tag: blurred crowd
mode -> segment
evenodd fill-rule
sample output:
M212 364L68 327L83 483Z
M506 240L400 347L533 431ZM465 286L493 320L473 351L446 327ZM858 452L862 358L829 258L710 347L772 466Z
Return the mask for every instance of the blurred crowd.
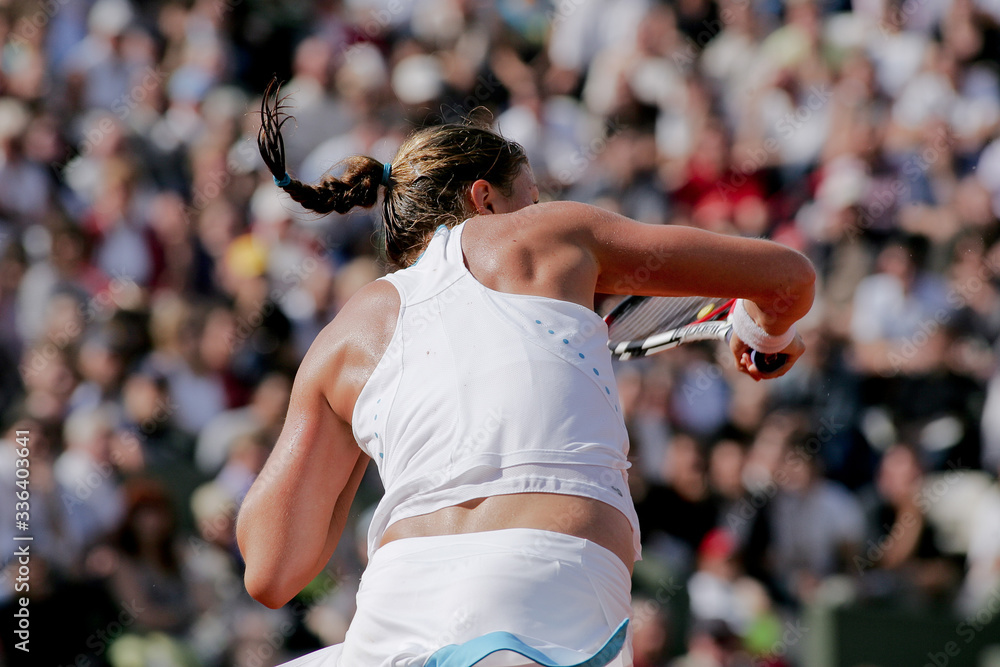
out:
M313 338L357 289L387 271L379 251L378 209L321 217L305 212L273 186L254 144L261 91L276 74L297 122L285 126L289 170L313 182L353 153L389 160L406 133L421 125L479 117L526 147L544 199L584 200L646 222L773 238L808 254L820 275L815 308L799 326L809 351L786 377L761 384L739 375L715 346L693 346L616 367L632 445L632 489L643 527L644 560L636 565L634 623L636 667L794 666L809 642L802 615L813 605L868 604L988 622L1000 609L1000 27L1000 5L990 0L315 0L0 0L0 469L0 618L15 609L15 433L30 432L32 665L260 667L342 640L364 562L364 531L381 487L369 470L347 532L327 570L285 609L269 611L246 596L233 531L236 512L280 431L296 367ZM668 258L652 258L634 273L635 289ZM5 622L0 663L16 658ZM597 298L602 314L614 299Z

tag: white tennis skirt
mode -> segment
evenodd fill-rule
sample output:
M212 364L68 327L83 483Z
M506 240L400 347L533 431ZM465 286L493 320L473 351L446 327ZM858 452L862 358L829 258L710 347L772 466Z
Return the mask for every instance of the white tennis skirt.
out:
M540 665L567 667L632 667L631 637L627 625L630 612L630 575L621 560L610 551L590 541L560 533L530 529L507 529L465 534L399 539L377 549L364 573L357 597L357 611L343 642L287 663L284 667L472 667L536 667Z

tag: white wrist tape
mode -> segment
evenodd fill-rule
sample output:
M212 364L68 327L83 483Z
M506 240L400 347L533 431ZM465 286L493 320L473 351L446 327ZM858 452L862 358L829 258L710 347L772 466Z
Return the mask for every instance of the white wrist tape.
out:
M791 343L796 334L796 329L794 324L784 333L780 335L769 334L754 321L747 311L743 299L738 299L731 312L729 319L733 325L733 332L752 349L765 354L770 354L782 351Z

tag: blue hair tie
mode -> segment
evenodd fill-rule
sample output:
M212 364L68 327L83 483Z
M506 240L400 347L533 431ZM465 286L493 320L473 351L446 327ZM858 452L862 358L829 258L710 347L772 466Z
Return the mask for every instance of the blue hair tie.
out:
M386 186L388 183L391 172L392 165L388 162L383 164L383 172L381 180L381 185Z
M291 183L291 178L287 172L286 172L282 179L279 180L277 177L273 177L275 185L281 188L285 187Z

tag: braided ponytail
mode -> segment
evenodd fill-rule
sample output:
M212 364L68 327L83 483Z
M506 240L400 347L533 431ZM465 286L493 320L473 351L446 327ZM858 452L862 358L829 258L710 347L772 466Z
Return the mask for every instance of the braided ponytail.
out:
M276 184L305 208L323 214L332 212L345 213L357 206L369 208L376 203L383 174L383 164L374 158L363 156L355 156L345 160L346 168L340 179L326 175L318 185L306 184L287 175L284 143L281 133L282 126L291 118L285 111L287 97L278 98L279 83L275 77L266 88L261 103L261 125L258 132L257 141L259 151Z
M382 216L386 258L397 267L406 267L415 262L439 225L454 226L476 214L469 197L471 184L483 178L509 196L515 180L527 163L524 149L517 143L504 138L486 126L471 124L453 124L422 128L410 135L400 147L391 166L367 156L355 156L345 160L346 168L340 179L327 176L317 186L303 183L287 175L281 128L290 117L284 112L286 98L278 98L278 84L275 78L267 87L261 105L261 125L258 135L259 150L276 183L305 208L321 213L345 213L357 206L370 207L377 203L379 184L387 186L383 199Z

